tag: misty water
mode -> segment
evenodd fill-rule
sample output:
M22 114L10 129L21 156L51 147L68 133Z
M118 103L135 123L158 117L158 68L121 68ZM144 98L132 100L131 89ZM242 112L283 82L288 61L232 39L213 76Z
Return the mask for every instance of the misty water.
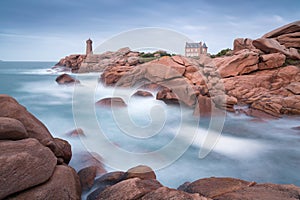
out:
M199 153L209 125L209 119L202 119L198 121L192 117L192 111L184 107L169 106L153 97L131 97L135 90L131 89L123 89L107 88L97 82L99 74L83 74L76 76L81 82L80 86L73 87L61 86L54 81L59 74L49 70L55 63L47 62L0 62L0 93L10 95L15 98L47 126L50 132L56 137L60 137L67 140L71 143L74 154L83 151L95 151L102 155L107 171L126 170L136 164L146 164L156 169L157 179L163 184L170 187L177 187L184 182L206 177L234 177L257 182L270 182L284 184L294 184L300 186L300 175L299 171L300 161L300 131L292 128L300 126L300 117L284 117L280 119L260 122L244 115L227 114L221 136L213 150L204 158L199 159ZM94 103L98 100L110 96L121 96L128 102L128 107L111 110L107 108L95 107ZM86 137L71 138L64 134L77 127L84 130ZM175 139L175 144L166 151L160 154L159 150L163 149ZM71 165L76 168L76 162L71 161Z

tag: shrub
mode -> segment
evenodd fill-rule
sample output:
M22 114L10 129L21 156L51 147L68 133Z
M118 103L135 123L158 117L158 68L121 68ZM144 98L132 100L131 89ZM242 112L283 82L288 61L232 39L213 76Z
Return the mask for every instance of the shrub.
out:
M232 51L230 48L226 48L228 49L224 49L217 53L218 54L212 55L211 54L211 58L214 58L224 56L230 55Z

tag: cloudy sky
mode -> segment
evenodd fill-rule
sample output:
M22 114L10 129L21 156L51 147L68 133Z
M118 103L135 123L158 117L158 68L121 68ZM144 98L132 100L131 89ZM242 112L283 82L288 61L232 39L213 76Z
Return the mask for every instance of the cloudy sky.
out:
M0 0L0 60L34 60L55 61L69 54L85 52L85 40L91 36L95 46L99 45L116 35L126 31L138 28L155 27L176 31L195 41L205 41L209 48L209 52L215 53L224 48L231 48L234 38L241 37L258 38L267 32L285 24L295 21L300 20L300 0L274 0L270 1L252 0L212 0L208 1L202 0L153 0L149 1L139 0L87 0L83 1L67 0Z

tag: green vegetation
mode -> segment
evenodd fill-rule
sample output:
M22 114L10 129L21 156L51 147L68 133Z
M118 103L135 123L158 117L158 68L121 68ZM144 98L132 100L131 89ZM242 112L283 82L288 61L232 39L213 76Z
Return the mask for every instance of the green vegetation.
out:
M159 58L165 56L173 56L176 54L170 54L165 51L159 50L160 51L156 51L152 53L147 53L141 52L140 55L140 63L150 62L151 61Z
M231 55L232 50L229 48L225 49L224 49L217 53L218 54L212 55L211 54L211 58L214 58L223 56L227 56Z
M299 59L295 59L287 58L285 61L284 66L292 65L300 67L300 60Z

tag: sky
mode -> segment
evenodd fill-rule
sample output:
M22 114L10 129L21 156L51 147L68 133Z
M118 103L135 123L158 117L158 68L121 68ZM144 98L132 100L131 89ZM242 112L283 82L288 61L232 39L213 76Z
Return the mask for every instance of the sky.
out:
M94 48L115 36L131 30L153 27L175 31L195 41L201 41L207 44L209 53L214 54L225 48L232 48L234 38L246 37L254 39L260 37L266 33L285 24L300 20L300 0L274 0L270 1L252 0L170 0L153 0L149 1L139 0L45 0L0 0L0 60L35 61L57 61L68 54L85 53L85 41L90 37L93 41Z

